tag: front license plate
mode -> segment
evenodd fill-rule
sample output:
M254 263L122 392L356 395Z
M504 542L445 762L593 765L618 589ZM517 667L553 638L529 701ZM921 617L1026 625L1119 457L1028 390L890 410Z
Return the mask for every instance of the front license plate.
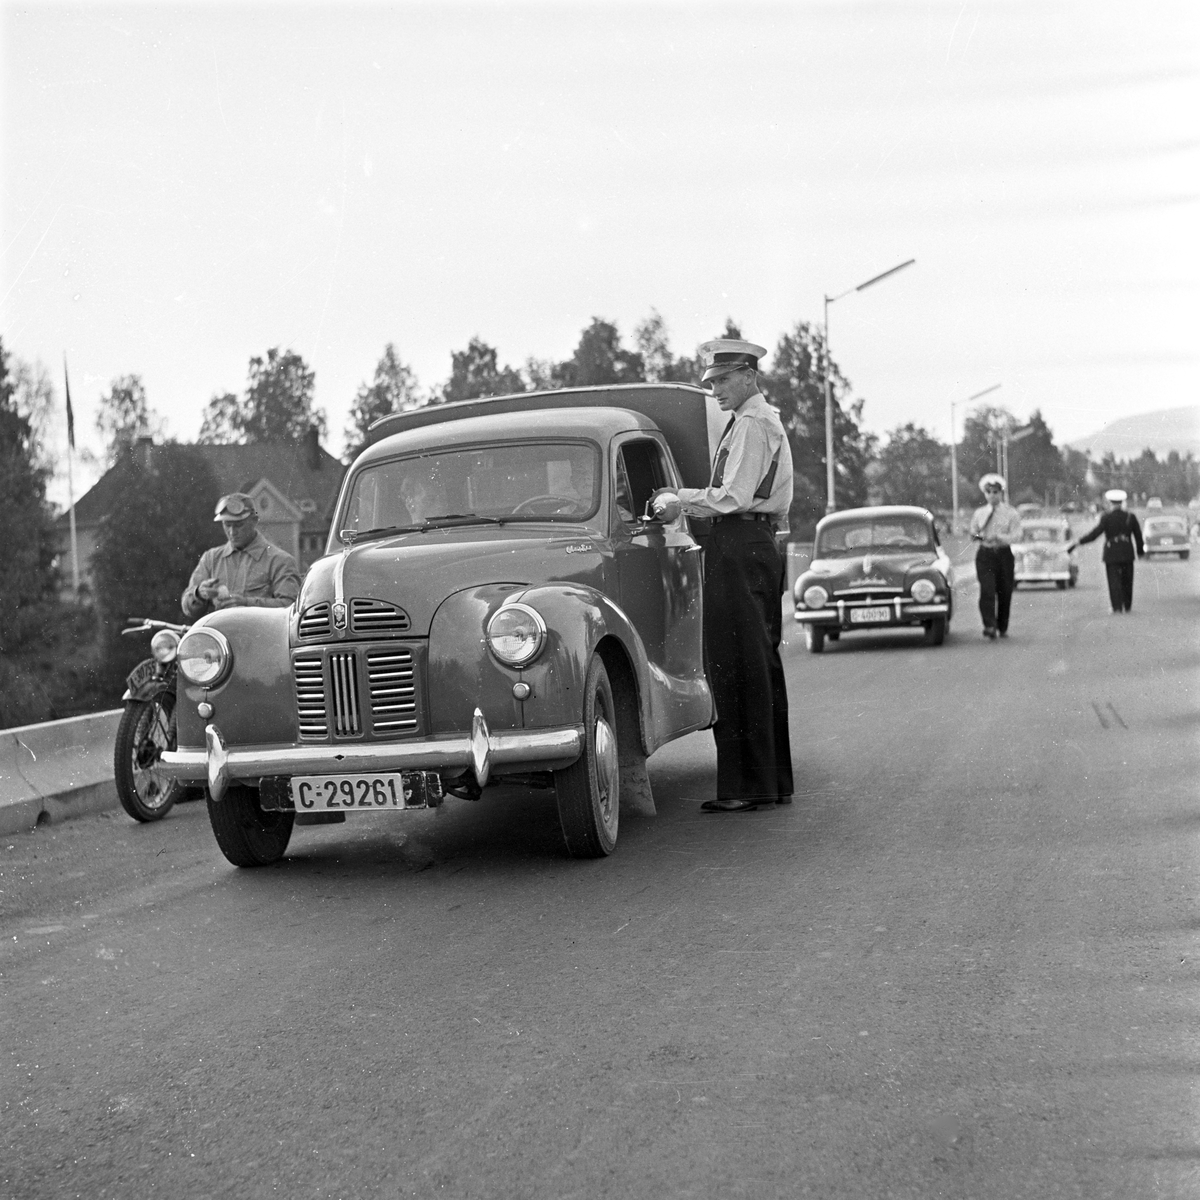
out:
M887 607L869 607L865 608L851 609L849 614L851 624L886 622L890 620L891 610Z
M389 809L427 808L432 797L435 805L441 796L440 777L434 772L413 771L367 775L344 775L293 777L290 781L290 792L296 812L339 811L375 811Z
M1162 539L1161 544L1166 545L1175 545L1175 539L1168 537Z

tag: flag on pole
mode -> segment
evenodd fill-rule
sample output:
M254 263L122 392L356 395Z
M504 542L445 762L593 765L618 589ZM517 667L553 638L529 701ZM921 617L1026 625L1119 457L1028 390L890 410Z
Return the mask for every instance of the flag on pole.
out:
M64 353L64 378L66 401L66 409L68 440L69 446L72 451L75 447L74 422L73 410L70 396L69 385L69 381L66 358Z

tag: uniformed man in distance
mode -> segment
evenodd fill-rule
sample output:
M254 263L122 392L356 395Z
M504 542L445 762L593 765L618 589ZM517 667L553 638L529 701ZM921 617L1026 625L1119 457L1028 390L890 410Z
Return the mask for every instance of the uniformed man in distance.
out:
M1020 514L1005 502L1006 480L999 474L987 473L978 482L987 502L975 510L970 525L970 538L978 543L975 564L980 589L979 608L983 623L983 636L992 640L1007 637L1012 597L1015 587L1015 564L1011 544L1022 537Z
M226 544L204 551L181 598L182 611L191 620L197 619L211 608L221 609L238 606L286 608L295 601L301 586L300 571L292 555L268 542L257 529L258 515L252 497L242 492L221 497L216 506L214 520L221 524L226 540Z
M1104 514L1092 530L1068 546L1068 550L1097 539L1102 533L1106 538L1102 557L1106 571L1112 613L1130 612L1132 605L1135 551L1137 559L1144 556L1144 545L1139 522L1134 514L1126 510L1127 493L1120 489L1109 489L1104 497L1110 506L1110 511Z
M775 535L786 530L793 491L792 455L781 419L758 389L757 366L766 349L743 340L719 339L702 344L703 382L710 385L722 409L732 414L716 452L709 487L677 489L683 512L712 520L712 533L705 548L704 631L707 664L716 706L717 796L701 805L705 812L741 812L767 805L791 803L793 790L786 684L780 654L785 567Z

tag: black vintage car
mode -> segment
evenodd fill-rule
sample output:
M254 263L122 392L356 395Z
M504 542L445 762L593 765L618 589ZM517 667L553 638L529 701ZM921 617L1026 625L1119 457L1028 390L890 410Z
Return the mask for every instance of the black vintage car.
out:
M927 509L907 506L880 506L848 510L828 515L817 525L811 562L794 586L795 620L804 627L807 647L811 653L821 653L827 640L835 641L846 632L919 626L924 629L926 644L938 646L944 641L953 612L953 576L951 563L940 543L934 517Z

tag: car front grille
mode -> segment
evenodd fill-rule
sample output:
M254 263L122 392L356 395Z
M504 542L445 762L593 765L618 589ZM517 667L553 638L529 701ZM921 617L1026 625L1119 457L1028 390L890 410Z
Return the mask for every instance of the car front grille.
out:
M881 587L859 588L852 587L834 591L833 596L837 599L867 603L877 602L882 603L890 603L895 597L903 594L903 589L898 587Z
M331 631L331 614L329 602L323 602L307 609L301 616L299 624L299 636L303 639L309 639L329 635Z
M351 601L351 632L372 635L386 633L406 632L410 626L408 614L396 606L379 600L356 598Z
M411 647L388 646L346 646L300 651L293 655L293 673L301 741L351 738L404 735L418 730L417 660Z

